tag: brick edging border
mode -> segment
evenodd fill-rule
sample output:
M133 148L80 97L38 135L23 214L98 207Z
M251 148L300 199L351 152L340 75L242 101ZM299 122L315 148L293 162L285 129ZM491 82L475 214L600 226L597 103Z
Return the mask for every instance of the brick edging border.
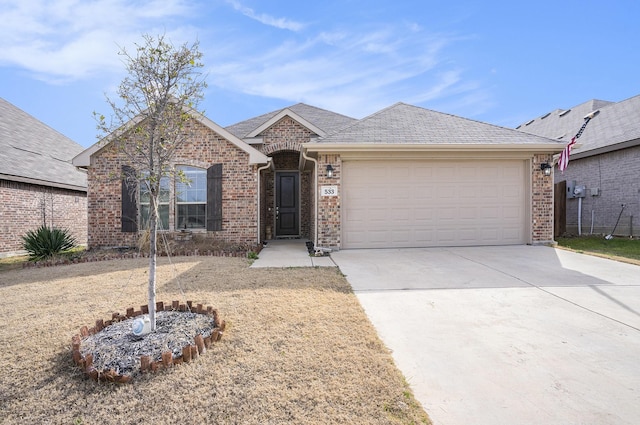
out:
M213 317L215 326L207 338L198 333L194 339L194 344L183 347L182 355L174 358L171 351L164 351L161 355L161 360L153 362L149 355L140 356L140 373L154 372L194 360L200 355L204 354L211 345L221 339L226 325L225 321L221 319L217 310L211 307L206 307L202 304L196 304L194 309L192 301L186 301L185 305L175 300L166 305L161 301L156 303L156 311L169 311L190 312L207 315ZM100 372L93 367L93 354L82 355L80 351L82 338L95 334L116 323L148 313L148 305L141 305L139 311L132 307L126 309L126 314L113 313L110 320L97 319L94 327L82 326L79 334L75 334L72 338L72 357L75 364L80 367L85 375L97 381L103 381L121 383L129 383L132 379L132 375L121 375L112 370Z

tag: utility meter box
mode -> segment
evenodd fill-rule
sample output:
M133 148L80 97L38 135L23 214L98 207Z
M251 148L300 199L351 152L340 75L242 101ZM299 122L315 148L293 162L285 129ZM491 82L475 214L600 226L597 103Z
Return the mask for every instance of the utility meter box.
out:
M575 181L570 181L572 182L567 181L567 199L578 198L582 198L586 196L586 187L583 185L577 185Z
M575 198L574 190L576 185L576 181L567 181L566 184L566 199Z

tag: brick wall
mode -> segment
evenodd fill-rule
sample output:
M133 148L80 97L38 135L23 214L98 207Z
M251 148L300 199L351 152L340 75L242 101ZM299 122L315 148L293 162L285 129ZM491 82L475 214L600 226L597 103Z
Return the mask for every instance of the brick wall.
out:
M540 168L541 163L552 163L552 154L535 154L531 163L532 189L532 199L531 204L532 218L531 216L532 223L531 227L532 231L531 239L533 244L543 244L553 242L553 201L553 177L544 175Z
M174 165L188 165L205 169L214 164L223 163L222 195L223 211L222 231L206 232L209 237L232 243L253 245L257 244L257 183L256 166L248 165L248 154L197 121L190 121L184 130L193 135L175 153L173 160ZM122 165L128 165L122 156L118 154L113 146L108 146L92 156L88 176L89 185L88 198L89 217L88 222L89 227L88 242L90 248L121 246L136 246L138 242L138 234L121 232L121 182L119 176ZM170 229L174 229L175 203L171 202L170 207Z
M571 159L565 173L555 172L556 182L563 181L575 181L577 185L586 186L587 191L586 195L582 200L582 234L590 234L593 215L593 234L608 234L612 232L621 210L621 205L626 204L615 234L623 236L640 236L640 146L637 146L595 156L579 159ZM578 198L567 199L567 234L578 234ZM592 197L591 188L599 191L598 195Z
M261 133L264 142L261 149L264 154L269 155L279 151L293 151L300 152L301 148L299 144L309 142L312 132L289 117L288 116L281 119L273 125Z
M42 186L4 180L0 180L0 217L2 217L0 224L0 257L22 253L22 237L27 231L34 230L44 224L53 227L68 229L75 238L78 243L83 245L87 243L87 195L83 192Z
M309 142L312 132L289 117L284 117L260 134L263 139L263 145L259 148L263 153L272 157L275 171L297 171L299 167L301 144ZM312 203L313 191L312 184L313 178L310 171L300 171L300 237L312 239ZM262 180L265 193L265 197L262 203L263 213L261 234L266 238L266 227L270 226L272 230L272 236L275 236L275 220L274 216L275 204L274 171L268 170L263 173Z
M318 196L318 245L322 247L331 248L339 248L341 241L341 209L340 201L342 193L341 186L341 159L340 155L329 155L323 154L318 156L318 189L324 185L338 186L338 196ZM325 171L328 164L331 164L333 168L333 176L330 180L326 175Z

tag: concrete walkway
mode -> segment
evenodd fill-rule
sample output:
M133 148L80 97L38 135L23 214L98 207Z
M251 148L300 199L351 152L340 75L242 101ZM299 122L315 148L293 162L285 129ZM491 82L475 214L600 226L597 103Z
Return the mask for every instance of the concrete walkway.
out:
M269 241L259 254L259 258L252 263L251 268L268 268L311 267L336 267L336 265L329 256L318 257L310 256L306 246L306 240L300 239L282 239L280 240L273 240Z
M640 267L547 247L512 246L504 247L356 250L333 252L332 257L352 286L361 304L421 403L436 425L481 425L514 424L575 425L581 424L616 425L640 423Z

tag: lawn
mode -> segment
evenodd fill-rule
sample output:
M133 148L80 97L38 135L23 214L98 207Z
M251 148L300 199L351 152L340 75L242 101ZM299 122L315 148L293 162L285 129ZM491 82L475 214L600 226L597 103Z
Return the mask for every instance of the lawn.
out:
M633 239L621 237L617 237L610 240L605 239L603 236L587 236L583 237L559 238L557 240L559 247L567 248L578 252L597 255L615 259L627 261L636 264L640 264L640 239Z
M227 325L223 338L196 360L155 374L142 375L129 384L98 383L88 379L74 366L71 356L71 338L83 326L146 303L147 265L144 259L124 259L42 268L0 270L0 342L4 350L0 360L0 410L3 423L134 424L141 423L294 424L411 424L430 423L366 316L343 276L334 268L250 269L246 259L210 257L181 257L170 263L162 257L158 268L158 301L188 300L217 308Z

